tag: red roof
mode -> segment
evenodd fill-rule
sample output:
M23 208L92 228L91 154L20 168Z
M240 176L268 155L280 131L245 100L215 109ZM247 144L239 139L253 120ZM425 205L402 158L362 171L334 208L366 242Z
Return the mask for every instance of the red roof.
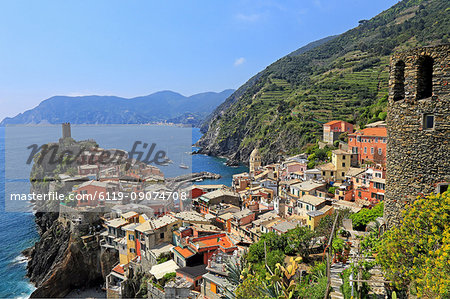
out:
M341 120L335 120L331 121L327 123L323 124L326 125L332 125L342 122Z
M204 248L215 247L219 247L219 246L226 250L228 249L235 248L235 246L233 243L226 234L219 234L217 235L213 235L205 237L196 238L192 240L191 241L192 246L193 245L200 251Z
M387 137L387 128L385 127L376 127L374 128L367 128L360 131L364 136L374 136L383 137Z
M124 269L123 265L120 264L116 266L111 270L122 275L124 275L125 272Z
M182 248L178 246L177 246L173 249L176 251L185 258L188 258L194 255L194 254L196 254L187 248Z

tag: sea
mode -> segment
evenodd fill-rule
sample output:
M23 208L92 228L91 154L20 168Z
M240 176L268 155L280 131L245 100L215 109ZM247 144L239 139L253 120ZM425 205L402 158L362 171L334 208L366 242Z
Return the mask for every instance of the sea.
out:
M33 245L39 238L34 221L34 216L29 206L18 206L5 199L11 192L28 193L30 188L29 177L31 165L26 163L31 151L28 147L34 144L39 146L49 142L57 142L61 135L61 126L32 126L0 127L0 272L0 298L28 298L35 288L25 276L26 272L27 260L20 254L23 250ZM154 143L156 150L163 150L169 158L174 162L169 165L159 167L167 177L175 176L192 172L206 171L221 174L221 178L217 180L204 180L195 184L224 184L230 186L233 174L249 171L246 166L230 167L225 165L226 159L202 155L190 155L196 148L192 146L202 135L199 129L173 126L147 125L116 125L112 126L72 125L72 137L76 140L94 139L102 148L109 149L113 148L131 151L136 141L141 142L135 148L144 155L148 154L142 146L146 142L149 146ZM186 164L189 168L178 167Z

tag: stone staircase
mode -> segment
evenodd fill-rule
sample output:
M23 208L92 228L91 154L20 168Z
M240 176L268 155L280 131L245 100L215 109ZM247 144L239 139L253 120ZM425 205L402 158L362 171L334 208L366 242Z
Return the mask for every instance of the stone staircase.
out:
M335 299L344 299L344 297L342 293L341 292L340 288L343 283L340 275L343 271L349 267L349 263L344 264L342 263L336 263L331 265L331 270L330 268L331 276L331 286L333 290L330 294L330 298Z

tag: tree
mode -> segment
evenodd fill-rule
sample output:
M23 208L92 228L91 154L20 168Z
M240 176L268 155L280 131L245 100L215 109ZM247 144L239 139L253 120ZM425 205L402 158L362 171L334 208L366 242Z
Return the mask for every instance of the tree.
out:
M318 236L323 237L329 238L330 236L334 220L337 212L336 211L331 215L327 215L321 219L317 228L316 229ZM339 211L338 220L336 226L337 227L341 227L343 223L343 219L347 219L352 213L350 209L346 208L347 209L341 210Z
M247 256L247 260L252 263L256 263L264 261L265 255L265 251L269 252L273 250L282 249L286 248L286 238L277 234L273 232L266 233L268 234L263 234L258 242L253 244L249 247L249 251ZM266 243L266 250L264 247L264 243Z
M316 233L308 227L304 226L298 226L297 228L290 230L286 233L286 240L287 246L293 249L301 255L304 260L307 260L310 254L312 247L316 244L318 239Z
M396 287L403 290L409 287L416 290L419 297L434 298L449 298L450 292L450 192L448 191L442 194L418 197L412 205L407 206L403 214L403 219L399 227L395 227L385 233L378 248L377 262L381 265L385 272L386 278L393 281Z
M384 203L382 202L376 205L371 209L363 209L357 213L351 215L350 218L353 222L353 228L357 230L364 230L366 226L369 222L374 221L379 217L383 217Z

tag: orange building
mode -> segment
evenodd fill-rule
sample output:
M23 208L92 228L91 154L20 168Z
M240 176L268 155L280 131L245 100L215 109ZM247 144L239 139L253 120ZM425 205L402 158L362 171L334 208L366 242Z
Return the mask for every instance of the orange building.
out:
M357 155L357 160L359 164L364 164L367 160L378 164L385 165L386 163L387 128L385 127L375 127L373 128L367 128L356 132L352 134L349 134L348 138L349 148L351 148L353 154Z
M335 120L324 124L323 127L323 140L325 143L332 144L334 143L334 141L338 140L339 135L345 132L350 133L348 134L353 133L353 125L347 122L339 120Z

